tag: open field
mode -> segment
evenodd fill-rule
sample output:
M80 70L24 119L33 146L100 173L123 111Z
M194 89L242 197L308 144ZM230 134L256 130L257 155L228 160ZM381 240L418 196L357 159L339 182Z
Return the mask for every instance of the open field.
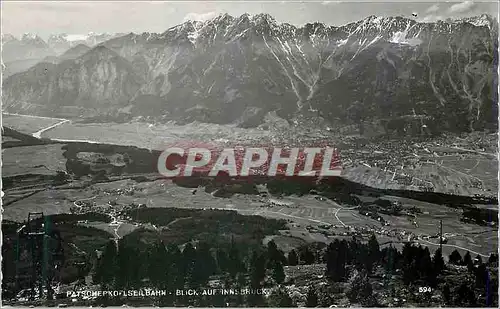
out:
M327 242L334 237L348 237L357 232L375 232L387 242L400 243L407 240L410 233L413 240L436 249L437 239L426 237L436 235L439 220L443 218L443 227L448 243L443 247L446 254L457 248L488 255L496 250L498 242L496 229L460 222L461 212L439 205L399 198L404 207L417 206L423 212L414 220L409 220L407 216L382 216L391 225L383 226L377 221L360 213L355 208L311 195L285 197L270 205L270 198L265 196L236 194L230 198L217 197L201 188L197 190L178 186L168 181L136 182L131 179L111 182L94 184L84 189L44 190L14 202L5 207L3 215L8 220L23 221L29 212L43 211L47 214L69 213L72 207L77 208L86 200L105 211L118 213L122 206L143 204L149 207L210 208L235 210L242 214L257 215L270 218L283 219L293 223L282 239L285 247L290 246L299 238L308 242L316 241ZM149 125L145 123L113 124L76 124L66 122L42 133L42 137L83 140L90 139L105 143L131 145L149 148L162 148L164 144L177 141L212 140L217 143L237 141L259 144L277 142L279 138L259 129L246 129L208 124L172 125ZM406 174L432 184L437 192L446 192L463 195L471 195L482 192L476 189L478 182L484 188L496 187L496 171L495 161L482 154L467 152L466 157L461 154L424 156L419 153L423 160L420 165L401 167ZM52 174L56 171L66 171L61 145L44 145L4 149L3 176L10 176L26 174ZM393 181L396 175L380 168L360 166L345 170L347 178L376 187L406 189L419 187L417 183L402 185ZM26 116L6 115L19 122L24 130L39 131L58 123L60 119L35 118ZM99 224L95 226L121 237L134 229L133 222L117 221L112 224Z
M3 113L2 116L2 126L6 126L18 131L22 133L31 134L56 124L62 121L63 119L56 118L40 117L36 116L22 115Z
M89 140L104 143L123 145L132 145L142 148L162 150L170 143L182 140L202 141L211 140L217 143L223 143L233 140L260 140L266 135L263 131L255 129L243 129L230 126L226 126L196 123L182 126L174 125L153 125L146 123L135 122L137 123L117 124L90 124L66 123L42 135L43 137L66 140Z
M443 220L443 235L448 239L447 243L443 245L443 251L445 252L457 249L462 252L459 247L467 248L478 253L488 253L496 251L498 244L497 229L494 227L479 226L474 224L465 223L460 221L461 211L456 209L419 201L403 198L387 196L383 198L400 201L404 207L416 206L423 212L414 220L416 225L406 217L401 217L382 215L390 224L390 227L396 227L406 230L410 230L417 235L437 235L439 232L439 220ZM438 248L439 238L430 238L432 239L418 241L424 245L427 245L434 249Z
M107 223L101 222L86 222L84 223L79 223L79 225L90 227L106 231L107 232L111 235L114 235L115 231L118 234L122 237L132 232L137 229L137 226L133 224L125 223L122 224L117 228L114 226Z
M53 190L47 189L47 190L39 192L12 204L4 207L3 219L21 222L27 219L29 212L44 212L45 215L49 215L63 213L70 213L70 208L73 204L66 197L69 193L64 190ZM8 191L4 194L8 195Z
M405 166L399 169L388 170L374 166L370 167L362 165L343 169L343 176L349 180L375 187L381 188L414 190L418 191L420 186L425 186L433 189L434 192L439 192L457 195L472 196L475 194L481 194L495 196L497 191L497 174L498 166L497 161L479 154L468 154L465 158L461 156L457 155L442 157L428 157L424 159L425 161L414 166Z
M129 145L142 148L162 150L170 143L181 141L209 141L215 144L232 144L236 142L242 145L282 145L286 143L315 140L330 141L334 140L334 134L325 130L295 127L291 126L284 129L270 131L257 128L241 128L234 125L223 125L195 122L184 125L177 125L172 123L158 124L136 121L129 123L65 123L43 134L42 137L63 140L86 140L119 145Z
M416 158L410 159L411 164L403 164L409 159L393 158L393 148L376 147L382 158L379 163L379 167L388 163L395 166L390 168L378 167L370 162L370 167L359 163L353 166L345 166L342 175L349 180L380 188L415 190L420 191L425 186L436 192L471 196L476 194L495 196L497 189L497 160L492 156L472 151L465 152L456 147L445 149L449 152L435 152L431 155L426 147L407 146L406 152L415 154ZM42 133L42 137L64 140L78 140L123 145L131 145L143 148L161 150L170 144L181 142L209 141L216 144L231 144L237 141L243 145L279 145L292 143L298 139L303 147L317 139L330 142L333 147L341 137L329 132L321 132L300 134L292 127L287 133L265 131L258 129L243 129L228 125L220 125L196 123L181 126L172 124L152 124L136 122L124 124L94 124L64 123L46 132ZM373 154L373 144L358 148L340 148L342 162L348 162L358 157L363 158L362 151L368 151L369 155Z
M61 143L49 145L25 146L2 149L2 176L6 177L18 175L29 174L54 175L58 171L66 171L66 160L62 154L63 152Z
M410 220L405 216L382 216L391 225L383 226L377 221L361 214L357 210L326 199L320 199L312 195L300 196L288 196L278 200L289 205L268 207L269 198L253 195L236 194L230 198L216 197L200 188L195 192L191 189L178 186L168 181L158 180L159 181L137 183L131 179L112 182L95 184L85 190L65 190L41 192L21 201L16 202L5 208L4 217L10 220L23 220L29 211L43 211L51 213L69 212L70 207L77 201L88 201L99 207L116 208L132 204L144 204L148 207L207 208L234 210L247 215L258 215L269 218L284 219L294 223L290 225L290 231L284 232L284 236L296 237L309 242L314 241L329 242L335 237L349 237L354 230L375 231L381 238L380 243L391 241L397 243L407 241L410 234L414 235L413 241L430 246L432 250L436 250L438 241L436 238L425 238L425 236L435 236L438 232L439 220L443 219L443 231L448 240L443 249L446 255L455 249L469 250L486 256L496 251L498 242L496 229L460 222L460 212L452 208L408 199L393 197L384 197L388 199L398 199L405 207L416 206L423 212L417 216L416 220ZM123 234L127 234L131 230L124 227ZM107 226L104 230L111 231ZM402 230L407 233L402 235Z
M415 190L419 191L426 187L438 192L471 196L476 194L496 196L497 188L497 160L491 154L495 148L489 135L470 134L471 146L484 147L468 150L463 148L464 138L456 137L450 138L448 147L432 145L444 145L441 139L414 144L410 142L400 143L401 153L395 155L395 146L390 143L381 145L375 143L358 146L350 141L340 148L341 159L344 166L343 177L356 182L379 188ZM332 146L341 142L342 137L336 136L334 132L319 131L303 132L298 128L292 127L284 131L267 131L259 129L244 129L229 125L194 123L185 125L165 124L152 124L144 122L121 123L61 123L61 119L14 115L5 115L5 124L12 123L12 127L32 133L39 131L41 137L70 141L85 141L121 145L129 145L143 148L161 150L174 143L207 142L224 145L237 142L243 145L276 145L289 144L299 140L304 147L316 140L329 141ZM352 160L358 163L351 164Z

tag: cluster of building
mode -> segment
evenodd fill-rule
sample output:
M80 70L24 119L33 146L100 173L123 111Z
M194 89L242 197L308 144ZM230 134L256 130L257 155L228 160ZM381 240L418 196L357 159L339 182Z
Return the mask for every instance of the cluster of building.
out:
M381 169L392 170L400 169L403 166L410 166L418 163L418 156L415 156L415 145L413 142L406 140L401 140L396 143L388 141L366 143L360 147L353 142L347 142L345 148L344 146L341 152L341 160L344 167L353 167L361 165L364 165L368 167L376 167Z
M73 206L70 209L71 213L75 214L94 213L100 213L108 215L115 218L119 217L123 213L131 210L145 208L147 207L146 204L133 202L129 204L119 204L114 200L109 200L107 204L98 204L94 201L88 200L84 200L82 201L75 201Z

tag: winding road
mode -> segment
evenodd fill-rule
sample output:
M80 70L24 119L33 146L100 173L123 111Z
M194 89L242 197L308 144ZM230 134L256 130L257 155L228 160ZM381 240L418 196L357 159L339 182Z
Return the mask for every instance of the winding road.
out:
M2 112L6 115L19 116L33 118L48 119L59 120L59 122L39 130L39 131L30 134L35 138L40 139L42 138L41 135L46 132L55 128L65 123L71 123L71 120L67 119L48 117L37 116L18 114ZM79 142L97 144L98 142L90 140L78 140L66 139L50 138L50 140L58 142Z
M447 244L442 244L443 247L450 247L463 250L465 251L469 251L471 254L475 254L484 257L489 258L489 255L487 255L471 250L471 249L455 245ZM435 243L425 240L420 240L417 242L422 242L425 244L436 246L440 246L440 244L439 243Z
M468 248L463 247L455 245L447 244L442 244L443 247L449 247L466 251L470 252L472 254L478 255L485 258L489 258L489 255L487 255L471 250ZM415 240L409 241L412 243L421 245L425 246L426 245L431 245L439 247L440 245L439 243L435 243L428 241L420 239L419 240ZM386 241L388 242L381 243L380 246L383 246L396 243L402 244L407 243L404 241ZM495 253L497 252L493 252L491 253Z
M354 207L347 208L343 208L343 207L337 204L338 208L339 207L336 211L334 215L338 222L340 222L343 226L344 227L348 226L343 222L342 222L338 216L338 213L342 210L353 210L357 208L358 208L358 206Z
M52 129L67 122L70 122L70 120L65 119L55 124L40 130L32 134L33 137L40 139L42 134L47 131Z

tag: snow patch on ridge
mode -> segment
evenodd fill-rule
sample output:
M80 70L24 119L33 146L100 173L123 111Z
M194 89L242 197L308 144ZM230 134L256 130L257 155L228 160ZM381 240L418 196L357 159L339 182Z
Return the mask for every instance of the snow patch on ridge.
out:
M65 39L70 42L77 41L84 41L88 39L89 35L75 34L69 34L65 36Z
M397 44L401 44L405 45L416 46L422 43L422 40L418 38L406 38L407 33L404 30L403 32L397 31L399 32L395 32L389 42Z
M405 45L416 46L422 43L422 40L416 37L412 38L407 38L409 30L411 29L410 24L411 23L408 23L406 29L402 31L396 31L393 35L389 42L397 44L401 44Z
M346 44L348 41L348 39L344 39L342 40L338 40L337 42L338 46L342 46Z

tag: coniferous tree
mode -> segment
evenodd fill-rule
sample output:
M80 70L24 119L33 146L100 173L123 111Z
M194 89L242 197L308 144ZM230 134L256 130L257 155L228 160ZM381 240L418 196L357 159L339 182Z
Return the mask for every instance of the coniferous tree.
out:
M266 271L266 255L256 252L258 251L253 251L250 260L249 264L250 284L250 289L258 289L262 288L262 281L264 280ZM265 303L262 295L258 294L250 294L248 297L248 302L249 306L254 307L263 307Z
M421 256L419 260L419 277L426 280L426 282L430 285L434 287L436 283L436 279L437 273L434 271L432 258L431 257L430 252L428 247L423 248L423 250L420 246L419 248L421 252Z
M278 249L276 244L273 239L267 243L267 247L268 261L272 263L273 262L278 259Z
M490 272L486 269L485 270L485 297L485 305L488 307L493 307L494 301L495 303L495 298L498 298L498 288L495 288L495 285L499 284L497 280L494 281L490 276Z
M153 286L160 288L165 286L167 279L167 272L169 265L165 263L167 262L167 252L163 242L159 241L153 245L148 259L147 272Z
M316 292L313 286L309 286L306 301L306 307L317 307L318 305L318 297Z
M266 266L266 256L263 254L253 250L252 255L250 261L250 265L249 269L251 282L251 286L256 288L260 287L260 283L264 280L265 276L266 269L265 264Z
M350 241L349 240L348 247L349 247L348 254L346 262L352 264L356 264L356 261L359 255L358 248L360 244L359 243L359 242L354 235Z
M432 259L428 247L423 248L420 246L418 246L418 257L416 258L418 265L418 269L420 277L425 277L425 276L429 270L430 269L432 269Z
M418 278L418 271L417 267L416 258L418 248L414 246L410 243L406 243L403 247L402 254L402 262L403 280L405 284L409 284Z
M347 264L347 260L349 256L349 252L348 254L349 249L348 242L344 239L342 239L339 243L339 255L343 264L345 265Z
M236 276L239 272L243 272L245 268L245 266L241 258L239 249L238 248L234 242L232 241L229 249L228 256L228 271L230 275L234 278L236 278Z
M445 284L443 287L442 291L443 297L443 301L444 299L445 304L449 306L452 305L452 301L451 292L449 287L448 284Z
M460 305L462 307L472 307L476 306L477 302L477 299L475 294L473 290L468 287L466 283L462 283L455 292L454 294L456 295L455 303Z
M303 250L300 251L300 261L302 262L301 264L309 265L315 263L315 256L313 252L306 246L305 246Z
M339 280L343 280L345 279L347 275L346 269L347 249L348 251L347 243L344 239L338 243L338 249L337 270L338 278Z
M174 290L175 289L180 289L184 288L185 279L183 271L183 258L182 253L179 248L179 247L173 244L169 244L167 247L167 258L169 266L167 271L168 273L168 279L167 283L168 289Z
M356 265L359 261L360 247L363 246L355 236L354 235L348 244L349 248L349 250L347 256L347 263Z
M183 252L182 250L181 269L181 274L184 278L184 281L191 283L193 279L193 274L194 266L196 258L196 251L192 244L189 241L184 247Z
M498 264L498 254L492 253L489 258L488 260L488 264L492 266L494 266Z
M278 249L276 243L272 240L270 241L269 241L267 245L268 261L269 262L268 269L272 269L274 266L274 262L286 263L286 259L282 251Z
M368 242L368 256L369 262L368 260L369 266L369 272L371 272L372 267L373 269L374 264L378 262L380 257L380 247L375 235L373 233Z
M298 257L295 251L295 250L292 249L288 254L288 265L290 266L294 266L298 265Z
M365 244L359 244L357 247L357 253L354 260L354 264L357 270L360 271L365 270L369 270L370 273L371 271L372 265L370 260L368 246Z
M366 305L370 306L373 305L373 290L371 285L368 279L367 272L363 270L363 271L355 273L355 275L349 279L349 287L346 293L346 295L352 303L359 303L366 306Z
M463 261L461 256L459 252L455 249L449 256L449 263L456 265L462 265L463 263Z
M115 277L117 273L118 269L117 256L117 250L115 241L110 241L106 246L98 262L95 275L94 280L99 283L104 287L108 288L114 286Z
M387 248L384 248L383 252L381 252L381 254L385 268L386 272L390 274L394 272L396 269L397 265L398 253L397 249L391 245Z
M444 260L442 254L441 249L438 248L435 252L433 258L433 265L434 271L438 274L442 272L443 269L444 271L445 265Z
M218 269L220 272L224 272L228 270L229 259L225 250L218 248L216 253L216 257Z
M476 287L478 287L482 288L487 286L489 280L489 274L485 264L480 264L475 271L475 281Z
M216 270L217 266L212 254L208 245L204 243L199 243L196 250L196 255L193 267L193 274L192 279L193 287L197 287L201 286L207 282L210 276L214 274Z
M336 238L334 242L333 242L329 244L325 253L326 268L326 272L325 275L329 278L333 280L335 277L336 268L335 266L338 253L336 252L337 248L334 244L337 240Z
M473 264L471 256L469 251L468 250L464 256L463 260L463 264L468 267L469 270L472 270L473 266Z
M326 276L330 279L334 281L341 281L345 279L346 273L345 263L346 257L345 252L341 252L341 244L339 240L335 239L336 240L328 245L325 258L326 258Z
M480 255L476 255L476 256L475 260L477 265L479 265L483 264L482 257Z
M272 276L275 281L279 284L283 283L284 279L285 279L285 275L284 271L283 266L280 261L275 261L272 269Z
M131 259L131 254L130 256L131 251L129 247L125 243L122 239L118 243L117 259L118 269L117 276L116 287L121 289L121 288L125 289L130 287L130 275Z

